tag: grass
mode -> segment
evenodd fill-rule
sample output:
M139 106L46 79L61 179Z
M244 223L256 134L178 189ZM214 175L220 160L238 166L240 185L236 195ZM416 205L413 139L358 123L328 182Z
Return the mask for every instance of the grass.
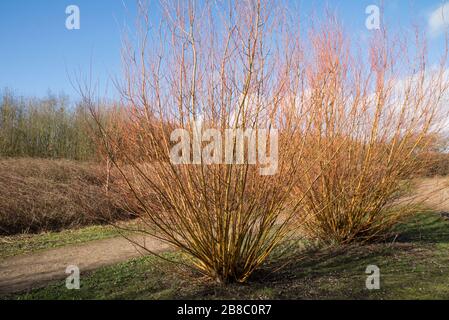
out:
M4 259L10 257L22 254L32 253L42 250L83 243L91 241L116 237L120 235L119 229L109 225L105 225L103 226L91 226L78 229L72 229L59 232L50 232L32 235L20 235L5 237L0 237L0 259ZM130 221L131 222L124 222L128 227L134 222Z
M400 228L401 234L392 242L367 245L353 245L345 247L309 250L298 253L291 264L277 273L270 273L272 266L266 266L252 276L247 284L223 286L202 279L194 281L187 276L173 271L173 266L154 257L143 257L113 266L106 267L81 276L81 290L73 291L66 290L64 281L59 281L44 288L31 291L7 298L22 299L254 299L449 299L449 221L436 214L420 214ZM381 289L370 291L365 288L366 276L365 272L367 265L378 265L381 273ZM182 259L179 253L169 253L166 257Z

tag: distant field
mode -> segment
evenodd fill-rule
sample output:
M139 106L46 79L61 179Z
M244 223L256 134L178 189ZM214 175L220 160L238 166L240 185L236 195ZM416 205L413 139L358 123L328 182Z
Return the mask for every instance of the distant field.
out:
M83 226L103 224L109 221L129 218L128 214L119 206L117 201L121 198L112 190L106 193L105 184L106 180L104 170L99 164L66 160L52 160L21 158L0 159L0 235L6 235L25 234L54 231L76 228Z

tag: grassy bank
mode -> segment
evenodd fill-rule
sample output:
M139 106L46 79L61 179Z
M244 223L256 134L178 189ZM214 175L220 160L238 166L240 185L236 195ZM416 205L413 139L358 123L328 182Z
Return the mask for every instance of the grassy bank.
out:
M65 288L65 281L60 281L41 289L34 290L9 298L20 299L431 299L449 299L449 221L438 214L421 214L401 227L399 236L393 241L372 245L322 249L299 252L289 265L276 274L268 272L275 266L267 266L253 275L248 284L223 287L204 280L193 281L186 275L175 272L171 264L152 257L145 257L101 269L81 276L81 291L70 291ZM365 270L368 265L378 265L381 273L381 290L368 291L365 286L366 277ZM182 259L179 254L171 253L170 258Z
M0 259L3 259L23 254L33 253L38 251L89 242L90 241L106 239L120 236L120 231L112 225L105 225L103 226L90 226L78 229L65 230L60 232L50 232L38 234L19 235L4 237L0 237ZM119 223L129 227L133 225L133 221Z

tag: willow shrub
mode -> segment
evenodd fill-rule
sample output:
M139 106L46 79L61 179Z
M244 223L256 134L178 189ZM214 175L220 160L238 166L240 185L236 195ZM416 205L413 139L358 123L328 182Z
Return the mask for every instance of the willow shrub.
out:
M139 207L133 212L141 218L139 232L152 236L172 245L189 257L189 266L222 283L243 282L258 268L283 241L291 236L291 222L298 212L301 200L290 195L301 179L301 171L306 165L303 155L307 146L308 128L313 120L313 114L298 104L304 94L298 72L294 72L301 55L298 38L287 39L297 32L285 27L281 8L273 3L261 1L220 4L208 3L206 9L184 4L160 6L165 18L153 30L149 9L140 7L139 32L124 47L125 76L121 86L125 108L129 122L125 145L132 146L127 153L122 151L120 140L103 130L104 145L111 159L122 173L127 182L126 188L135 196L131 207ZM92 97L86 94L84 99L90 104L93 117L98 120ZM187 142L188 150L175 148L184 138ZM243 139L229 137L243 132L247 134ZM173 161L173 155L181 155L181 161ZM258 138L250 139L252 129ZM201 136L203 140L198 143L194 136ZM199 157L195 151L202 150Z
M301 223L300 228L310 236L328 243L339 243L364 242L384 238L397 223L416 210L416 203L401 199L404 181L423 168L422 156L431 146L427 137L439 132L449 115L444 99L449 84L445 51L440 65L430 68L425 53L425 44L419 34L413 37L417 42L412 44L400 37L390 37L385 30L378 30L367 43L359 42L362 49L356 53L351 49L351 40L334 17L329 17L329 22L311 31L309 55L304 63L305 76L304 80L310 91L305 102L318 114L311 129L313 138L309 142L310 158L319 157L320 161L313 163L314 170L321 174L306 197L302 209L307 216L306 221ZM312 174L308 180L316 179Z

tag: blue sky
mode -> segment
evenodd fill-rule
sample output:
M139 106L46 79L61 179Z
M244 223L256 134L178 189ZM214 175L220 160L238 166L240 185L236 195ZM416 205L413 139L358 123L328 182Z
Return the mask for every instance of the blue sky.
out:
M132 26L136 7L135 0L0 0L0 40L2 44L0 51L0 89L7 87L20 95L45 96L50 89L53 93L66 93L76 100L77 96L70 83L68 73L80 72L87 76L91 65L93 78L101 84L102 91L109 87L107 95L114 95L114 89L110 80L111 76L120 75L121 70L120 61L121 33L125 25ZM386 0L384 3L386 23L392 28L408 26L411 21L417 23L422 27L428 29L430 58L436 59L444 44L444 37L440 32L447 26L435 17L435 12L449 13L449 5L441 7L445 1L435 0ZM357 35L369 32L365 27L365 8L372 4L381 5L379 0L332 0L328 2L317 0L306 0L302 1L288 0L292 3L299 3L302 10L302 20L308 20L310 10L314 10L318 19L324 12L325 3L330 3L331 7L336 8L346 27ZM65 11L66 7L73 4L79 6L81 13L81 30L67 30L64 25L67 17Z

